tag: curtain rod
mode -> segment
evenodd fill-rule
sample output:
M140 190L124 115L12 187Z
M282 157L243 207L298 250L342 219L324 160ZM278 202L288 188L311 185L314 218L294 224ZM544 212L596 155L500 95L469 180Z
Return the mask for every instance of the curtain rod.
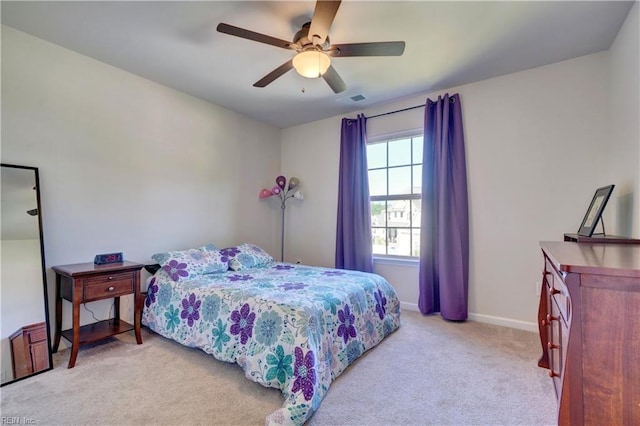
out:
M397 113L415 109L424 107L426 105L424 104L420 105L418 105L397 110L379 114L368 117L366 118L370 119L382 116L389 115Z
M414 109L421 108L425 107L426 103L425 104L417 105L414 106L388 112L374 115L366 118L369 119L375 118L377 117L389 115ZM455 102L455 98L451 97L449 99L451 103Z

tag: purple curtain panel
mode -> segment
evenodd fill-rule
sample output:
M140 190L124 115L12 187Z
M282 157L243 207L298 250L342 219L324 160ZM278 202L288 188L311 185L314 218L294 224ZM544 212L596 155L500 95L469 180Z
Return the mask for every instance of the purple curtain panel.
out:
M419 277L419 309L424 314L439 312L443 318L450 320L466 320L468 315L469 236L468 223L468 200L466 166L461 104L458 93L452 96L446 95L438 97L437 101L427 100L425 109L422 190L421 251Z
M336 268L356 270L367 272L373 272L371 222L366 147L366 123L367 119L363 114L359 114L356 119L343 118L341 130L337 224L335 263Z

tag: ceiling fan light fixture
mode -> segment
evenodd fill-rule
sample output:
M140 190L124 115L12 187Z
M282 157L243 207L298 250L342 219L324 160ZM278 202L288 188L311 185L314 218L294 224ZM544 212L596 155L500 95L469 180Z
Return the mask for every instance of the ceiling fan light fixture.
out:
M322 76L328 69L331 63L330 57L321 51L313 50L309 50L298 53L293 59L293 68L302 76L308 78L317 78Z

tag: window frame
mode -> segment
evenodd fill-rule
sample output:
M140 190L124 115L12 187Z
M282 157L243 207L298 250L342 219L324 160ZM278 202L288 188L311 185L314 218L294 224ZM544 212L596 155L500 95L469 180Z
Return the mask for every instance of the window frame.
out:
M423 129L412 129L407 131L398 132L367 138L367 145L373 145L381 143L386 143L386 155L387 163L385 167L377 167L371 168L367 164L367 173L373 170L387 170L386 183L386 195L369 195L369 203L379 201L383 202L398 201L407 201L410 203L409 210L409 226L405 229L409 229L410 241L409 245L411 250L413 246L413 231L421 229L421 223L416 227L413 221L412 207L414 200L422 200L422 193L397 194L389 195L389 170L396 168L411 166L410 181L410 190L413 191L414 185L414 181L413 166L422 166L422 158L417 163L413 157L413 138L420 137L424 137ZM389 143L397 140L412 139L410 164L389 166ZM420 258L419 256L388 254L389 237L385 237L385 254L379 253L373 253L373 259L383 261L380 263L396 264L396 263L409 265L418 263ZM387 234L389 229L400 229L397 227L388 227L388 218L385 218L385 226L377 226L371 225L372 234L374 229L385 229Z

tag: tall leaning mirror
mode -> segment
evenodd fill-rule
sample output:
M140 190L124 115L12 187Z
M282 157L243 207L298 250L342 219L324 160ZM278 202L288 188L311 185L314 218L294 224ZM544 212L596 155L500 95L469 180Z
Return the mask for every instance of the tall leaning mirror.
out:
M39 176L37 168L7 164L1 164L0 187L0 218L1 230L0 263L0 276L1 380L1 386L52 369L48 306L42 225L42 214L39 191Z

